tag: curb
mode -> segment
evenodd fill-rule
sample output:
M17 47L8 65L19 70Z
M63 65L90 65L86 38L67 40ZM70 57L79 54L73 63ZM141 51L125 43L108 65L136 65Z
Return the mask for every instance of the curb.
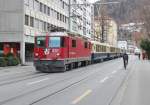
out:
M0 67L0 70L3 70L13 68L21 67L21 65L16 65L18 66L12 66Z

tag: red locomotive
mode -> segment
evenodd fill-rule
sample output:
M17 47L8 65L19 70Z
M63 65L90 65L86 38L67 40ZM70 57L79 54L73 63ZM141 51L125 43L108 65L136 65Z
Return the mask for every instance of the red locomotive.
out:
M36 70L44 72L49 72L64 71L77 67L81 65L82 66L89 64L91 60L91 47L92 49L91 42L87 38L79 36L74 36L73 34L64 32L52 32L54 33L50 33L50 35L40 36L36 36L35 39L34 58L34 65L36 69Z

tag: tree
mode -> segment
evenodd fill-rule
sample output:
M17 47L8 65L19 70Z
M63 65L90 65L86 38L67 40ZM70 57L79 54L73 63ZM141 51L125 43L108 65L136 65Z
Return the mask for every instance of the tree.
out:
M141 48L146 51L147 55L148 55L148 59L150 59L150 40L146 39L142 39L141 43L140 44Z
M143 24L144 33L145 35L144 34L145 37L150 39L150 1L148 0L141 0L140 2L139 0L137 7L138 5L138 7L135 12L137 13L134 13L134 18L136 18L138 22L144 23Z
M96 33L100 35L96 35L100 38L99 41L105 43L103 42L107 42L107 33L108 29L107 31L108 27L108 23L109 17L107 12L108 10L107 9L107 5L101 4L103 5L97 4L96 3L105 3L105 0L100 0L102 1L98 1L95 3L94 8L94 16L95 18L94 19L96 24L98 25L99 29L97 28L99 30L95 30L98 31Z

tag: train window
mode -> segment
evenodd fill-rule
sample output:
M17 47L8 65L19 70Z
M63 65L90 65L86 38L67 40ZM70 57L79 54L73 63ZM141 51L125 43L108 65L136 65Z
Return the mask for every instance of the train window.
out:
M100 52L102 52L102 46L100 44Z
M100 46L98 44L98 52L100 52Z
M44 37L37 37L36 40L36 45L39 47L46 47L46 38Z
M96 45L96 52L98 52L98 45Z
M84 42L84 48L88 48L88 42Z
M104 52L104 46L102 46L102 52Z
M61 44L61 38L59 37L50 37L49 40L49 47L53 48L62 47L60 46Z
M76 47L76 40L72 40L72 47Z
M104 52L106 52L106 46L104 46Z
M91 44L89 42L89 49L91 49Z
M96 46L94 44L94 51L96 51Z
M3 55L3 45L4 44L0 43L0 57L4 56Z
M61 47L65 47L65 38L63 36L61 39Z

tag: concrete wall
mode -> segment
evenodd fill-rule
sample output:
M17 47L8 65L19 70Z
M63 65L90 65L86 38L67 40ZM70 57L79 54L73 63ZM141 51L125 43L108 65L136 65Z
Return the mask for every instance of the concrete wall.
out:
M18 42L22 41L23 34L24 18L24 0L0 0L0 42Z

